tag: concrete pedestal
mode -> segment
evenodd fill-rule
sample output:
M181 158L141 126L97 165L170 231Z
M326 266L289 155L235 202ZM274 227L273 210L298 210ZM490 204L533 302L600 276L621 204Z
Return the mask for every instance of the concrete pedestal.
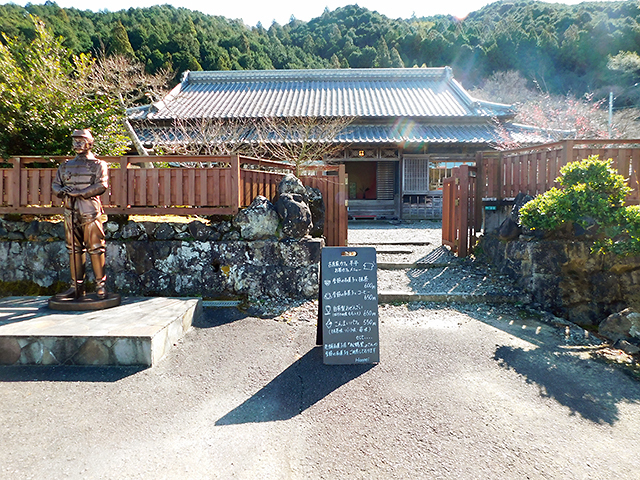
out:
M123 298L120 306L103 310L78 312L60 312L48 308L48 297L0 297L0 365L60 365L130 366L134 365L151 366L157 363L188 330L201 311L202 304L200 299L186 298Z

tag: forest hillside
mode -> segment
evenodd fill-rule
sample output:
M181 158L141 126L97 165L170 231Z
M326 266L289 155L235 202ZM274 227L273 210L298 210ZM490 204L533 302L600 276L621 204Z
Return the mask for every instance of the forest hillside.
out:
M71 52L92 54L117 53L132 55L145 65L149 74L167 66L178 73L185 70L403 67L452 65L456 77L469 89L482 86L485 80L497 72L516 71L531 84L555 94L607 93L613 87L627 89L640 79L640 10L637 1L596 2L568 5L519 0L496 2L472 13L462 21L450 16L401 19L392 19L373 11L353 5L326 12L306 23L293 18L285 25L249 27L239 21L166 5L109 12L96 12L62 8L53 2L23 7L12 4L0 5L0 30L7 36L28 40L34 37L34 26L29 15L40 17ZM634 102L637 92L620 92L625 103Z
M337 8L307 22L292 18L287 24L249 27L242 22L167 5L108 12L61 8L54 2L23 7L9 3L0 7L0 155L65 151L69 128L78 124L91 125L104 132L102 151L116 154L129 148L126 108L155 100L179 81L184 70L206 70L433 67L452 66L455 78L477 98L516 106L516 122L572 133L577 138L640 138L640 9L638 1L587 2L576 5L553 4L532 0L504 0L488 5L460 20L451 16L394 19L355 5Z

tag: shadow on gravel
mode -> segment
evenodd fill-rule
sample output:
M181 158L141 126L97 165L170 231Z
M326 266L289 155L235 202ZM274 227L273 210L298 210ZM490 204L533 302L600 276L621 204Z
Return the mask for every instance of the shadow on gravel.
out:
M521 291L511 284L504 278L488 272L474 265L461 262L457 262L449 265L429 268L414 268L407 271L408 283L410 291L418 293L459 294L479 295L483 294L490 295L522 295ZM423 258L416 263L428 263Z
M295 362L263 388L246 401L217 421L216 426L276 421L291 419L327 396L337 389L353 380L374 367L374 365L323 365L322 360L322 347L316 347Z
M453 264L462 262L456 255L451 252L451 250L443 245L442 245L432 250L429 254L424 257L420 258L416 263L421 264Z
M610 386L609 377L613 373L599 367L595 372L590 370L595 367L593 360L585 360L555 351L525 350L513 347L502 346L497 349L494 357L502 367L514 371L525 378L528 383L537 385L542 397L551 398L570 409L573 415L577 414L594 423L612 425L619 420L619 411L618 404L622 402L640 403L640 388L635 388L633 383L619 383ZM626 385L629 387L621 390L620 385ZM594 376L598 376L597 382L593 382Z
M196 328L213 328L238 321L250 316L250 312L244 312L234 307L223 307L219 308L215 307L207 307L202 309L202 314L200 315L193 321L192 326Z
M56 366L22 365L24 366L0 366L0 382L85 382L108 383L116 382L125 378L136 374L146 369L146 366L128 367L117 367L71 366L62 365Z

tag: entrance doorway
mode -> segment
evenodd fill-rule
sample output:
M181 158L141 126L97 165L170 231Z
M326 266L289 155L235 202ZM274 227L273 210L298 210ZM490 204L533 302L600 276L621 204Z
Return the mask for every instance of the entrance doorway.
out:
M376 191L376 182L377 178L376 173L377 162L364 161L362 162L345 162L346 173L348 176L348 190L349 200L374 200L377 198Z

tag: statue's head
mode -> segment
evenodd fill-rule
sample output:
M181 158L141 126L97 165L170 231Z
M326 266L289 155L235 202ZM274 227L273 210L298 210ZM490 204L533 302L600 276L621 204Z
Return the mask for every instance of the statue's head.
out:
M93 146L94 142L94 139L89 129L75 129L72 134L73 144L73 148L76 153L80 154L89 152Z

